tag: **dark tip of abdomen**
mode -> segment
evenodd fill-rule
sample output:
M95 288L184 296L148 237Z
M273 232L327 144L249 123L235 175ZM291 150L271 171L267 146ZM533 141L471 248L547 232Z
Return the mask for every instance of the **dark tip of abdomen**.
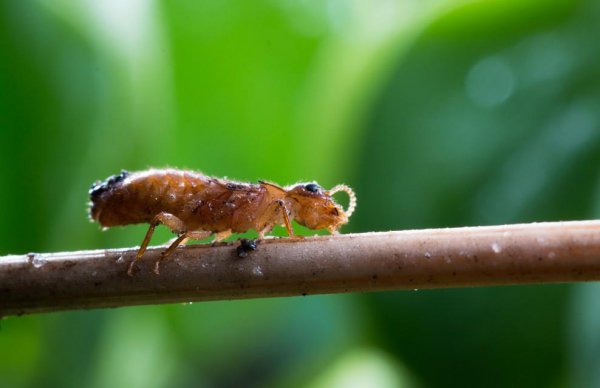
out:
M116 187L120 182L124 181L126 177L130 175L129 171L123 170L118 175L114 175L109 177L103 182L98 181L92 185L89 191L90 199L93 201L97 200L103 193Z

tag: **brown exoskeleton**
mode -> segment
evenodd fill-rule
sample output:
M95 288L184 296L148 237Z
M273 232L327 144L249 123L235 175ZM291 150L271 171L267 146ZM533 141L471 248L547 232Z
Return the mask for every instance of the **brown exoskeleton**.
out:
M289 236L294 236L291 221L295 220L300 224L312 229L326 229L333 233L346 223L356 207L356 198L349 186L339 185L330 190L323 190L317 183L303 183L285 187L262 181L257 184L241 183L206 176L195 172L171 169L153 169L145 171L130 173L126 171L110 177L103 182L95 182L90 190L90 218L105 227L142 223L149 223L150 227L137 253L128 270L128 274L132 276L135 263L141 258L147 247L156 226L161 222L179 236L163 253L155 265L154 272L159 274L159 263L180 245L189 239L202 239L214 235L217 242L234 233L241 233L253 229L257 231L260 240L276 225L285 225ZM346 192L350 198L349 208L345 211L333 199L331 195L340 191Z

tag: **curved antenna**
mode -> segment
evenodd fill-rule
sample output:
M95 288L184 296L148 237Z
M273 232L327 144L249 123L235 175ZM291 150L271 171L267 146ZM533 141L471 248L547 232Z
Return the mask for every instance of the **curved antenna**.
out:
M328 195L332 196L332 195L336 193L336 192L343 191L348 194L349 198L349 205L347 210L345 210L346 216L349 218L353 213L356 207L356 196L352 189L348 186L341 184L343 185L338 185L329 190Z

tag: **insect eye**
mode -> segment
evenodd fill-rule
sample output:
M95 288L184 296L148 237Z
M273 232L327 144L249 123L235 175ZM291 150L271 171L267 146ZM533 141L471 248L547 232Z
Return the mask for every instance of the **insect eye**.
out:
M304 189L312 193L314 193L318 192L320 188L319 185L318 185L314 183L309 183L304 186Z

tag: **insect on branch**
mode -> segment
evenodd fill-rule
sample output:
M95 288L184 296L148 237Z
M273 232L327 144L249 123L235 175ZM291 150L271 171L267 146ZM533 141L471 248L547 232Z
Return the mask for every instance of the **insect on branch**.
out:
M285 188L271 182L261 181L256 184L236 182L218 178L209 177L194 171L170 169L152 169L133 173L125 171L93 184L90 190L90 218L105 227L119 226L141 223L150 223L149 229L135 257L127 271L128 276L134 276L135 265L142 257L158 224L163 224L179 235L155 262L154 273L159 274L160 263L180 245L190 239L202 239L214 235L214 241L219 242L233 233L242 233L252 229L256 230L261 240L277 225L285 226L289 237L294 236L292 220L311 229L326 229L333 233L346 223L356 207L356 197L351 188L345 185L337 185L331 191L324 190L315 182L296 184ZM351 200L347 212L333 200L332 195L340 191L346 192Z
M197 245L178 248L163 262L159 276L153 272L154 264L165 247L150 248L139 261L138 270L133 277L127 276L127 268L136 255L139 248L6 256L0 258L0 316L74 309L83 309L192 301L291 296L333 293L564 282L600 281L600 221L582 221L481 227L421 230L308 237L300 240L280 239L265 239L256 246L249 242L241 249L239 243L220 243L215 246Z

